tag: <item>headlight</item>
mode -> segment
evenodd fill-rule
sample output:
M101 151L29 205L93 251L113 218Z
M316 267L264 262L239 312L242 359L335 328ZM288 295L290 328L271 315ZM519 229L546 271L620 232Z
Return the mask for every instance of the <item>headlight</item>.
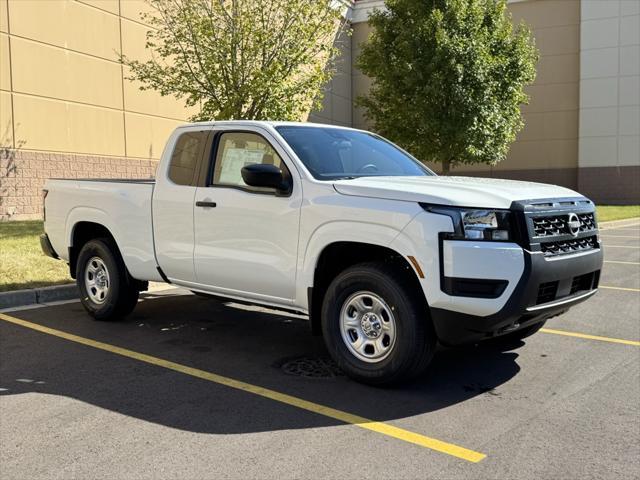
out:
M435 213L446 215L452 218L455 232L448 237L452 239L485 240L490 241L508 241L512 240L511 212L506 210L478 209L461 208L437 206L425 204L421 204L425 210Z

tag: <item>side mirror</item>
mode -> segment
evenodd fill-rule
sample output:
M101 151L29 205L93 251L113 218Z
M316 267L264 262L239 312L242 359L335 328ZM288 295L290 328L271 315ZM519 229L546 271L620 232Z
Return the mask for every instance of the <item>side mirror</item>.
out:
M241 168L241 174L244 181L248 186L259 187L274 188L280 193L289 193L291 189L291 184L290 180L286 179L280 169L274 165L270 164L251 164Z

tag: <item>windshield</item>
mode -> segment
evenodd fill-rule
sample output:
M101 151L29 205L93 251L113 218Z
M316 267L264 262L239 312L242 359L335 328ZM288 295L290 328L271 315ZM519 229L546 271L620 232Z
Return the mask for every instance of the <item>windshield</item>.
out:
M277 126L277 130L284 138L314 177L319 180L331 180L343 178L354 178L366 176L426 176L435 174L409 155L391 143L376 135L366 132L327 127L295 126Z

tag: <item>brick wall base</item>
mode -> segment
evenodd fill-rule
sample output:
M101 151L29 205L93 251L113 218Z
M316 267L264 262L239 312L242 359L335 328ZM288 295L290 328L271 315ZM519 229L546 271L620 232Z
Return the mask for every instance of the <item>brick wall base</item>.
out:
M495 178L528 181L558 185L575 190L578 188L578 170L575 168L564 168L562 169L553 169L537 170L533 169L527 170L498 170L465 172L461 170L455 170L450 174L458 176L469 176Z
M3 148L0 152L0 221L11 220L42 219L42 189L47 178L154 178L158 161L57 153L8 150ZM453 171L453 175L501 178L532 181L560 185L580 192L600 204L640 204L640 166L627 166L623 167L602 167L536 170L515 170L476 172Z
M0 221L11 220L42 219L42 189L47 178L153 178L158 161L45 152L19 151L4 148L0 152Z
M581 193L593 199L596 203L617 205L636 205L640 204L640 166L623 166L619 167L595 167L581 168L579 171L579 183Z
M559 185L577 191L591 199L598 204L623 205L640 204L640 166L625 166L623 167L596 167L538 170L498 170L479 172L467 172L455 170L452 175L513 179Z

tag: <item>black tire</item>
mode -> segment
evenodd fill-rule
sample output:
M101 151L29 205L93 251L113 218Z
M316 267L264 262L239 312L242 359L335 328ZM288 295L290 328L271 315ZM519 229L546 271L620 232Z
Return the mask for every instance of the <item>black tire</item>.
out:
M436 346L436 337L426 305L406 270L390 264L376 262L359 264L349 268L339 274L331 283L324 297L321 315L322 330L326 345L333 359L347 375L357 381L377 386L397 384L412 379L424 372L432 359ZM344 305L359 292L371 292L383 300L393 313L396 328L395 341L386 357L371 363L359 358L351 351L341 333L341 312ZM367 342L372 340L362 336Z
M82 248L78 256L76 267L76 281L80 294L82 304L86 311L96 320L115 320L120 319L132 312L138 302L139 291L134 280L130 276L119 252L113 241L107 238L101 238L89 241ZM89 266L89 262L96 258L100 259L108 273L108 288L104 297L99 302L94 300L96 294L87 290L85 279L85 274Z

